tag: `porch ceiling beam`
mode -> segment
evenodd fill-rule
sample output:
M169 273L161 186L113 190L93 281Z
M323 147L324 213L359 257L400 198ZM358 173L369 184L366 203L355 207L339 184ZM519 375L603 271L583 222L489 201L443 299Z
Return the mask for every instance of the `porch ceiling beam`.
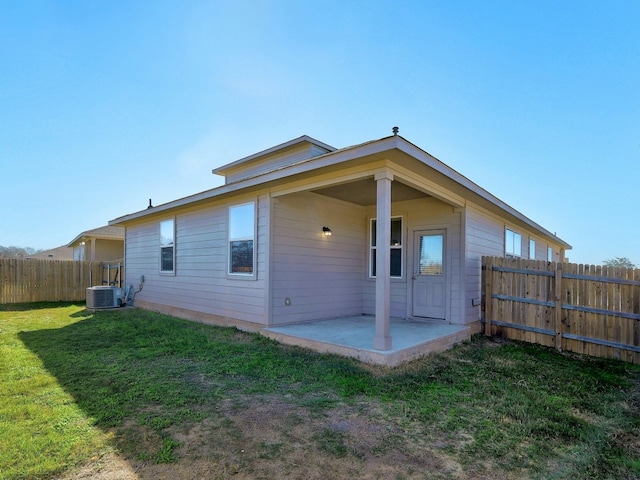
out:
M275 186L270 189L271 195L275 197L286 195L303 191L315 190L320 188L347 183L374 176L376 172L380 171L380 168L386 166L386 161L382 160L360 166L351 167L335 172L327 173L314 176L312 180L308 179L302 179L294 182L290 182L282 187Z
M465 199L461 196L447 190L433 181L422 177L417 178L416 173L395 163L389 167L392 169L396 181L400 182L422 192L439 199L456 207L465 207Z

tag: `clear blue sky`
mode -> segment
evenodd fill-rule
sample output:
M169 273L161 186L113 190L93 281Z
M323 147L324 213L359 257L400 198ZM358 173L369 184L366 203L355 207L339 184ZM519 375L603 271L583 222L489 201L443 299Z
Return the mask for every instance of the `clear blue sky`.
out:
M337 148L387 136L395 124L405 137L574 246L568 255L573 262L596 263L621 255L640 265L640 1L395 1L298 1L0 0L0 245L49 249L69 242L82 231L108 224L108 220L146 208L149 197L157 205L220 185L211 169L306 133Z

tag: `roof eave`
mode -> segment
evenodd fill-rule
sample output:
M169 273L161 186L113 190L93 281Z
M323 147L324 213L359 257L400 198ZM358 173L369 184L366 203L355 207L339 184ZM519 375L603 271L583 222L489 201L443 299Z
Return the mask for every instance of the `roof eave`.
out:
M322 155L301 161L295 164L269 171L206 191L138 212L123 216L110 221L108 225L119 225L154 214L202 201L290 176L320 168L344 162L364 156L384 152L395 148L419 160L496 207L561 245L566 249L572 249L571 245L558 237L484 189L424 150L398 135L393 135L376 140L332 151ZM301 141L306 135L295 140Z

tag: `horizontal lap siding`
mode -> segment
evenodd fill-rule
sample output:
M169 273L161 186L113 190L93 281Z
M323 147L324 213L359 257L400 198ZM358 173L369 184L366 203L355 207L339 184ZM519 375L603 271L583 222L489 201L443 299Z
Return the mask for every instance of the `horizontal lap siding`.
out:
M124 259L123 240L113 240L95 239L95 255L92 259L92 261L105 261L105 262Z
M269 198L261 197L257 205L258 214L257 253L257 279L230 278L227 272L228 258L227 232L228 204L221 204L177 214L175 218L176 233L175 244L175 275L159 274L159 222L166 218L159 218L155 221L127 228L127 283L138 285L141 274L145 276L144 288L135 298L151 303L262 324L267 323L265 286L268 237L268 211ZM231 204L243 203L251 199L244 199Z
M259 160L257 159L241 166L236 171L228 172L225 177L226 183L232 183L247 178L285 166L294 164L313 157L327 152L324 150L320 150L310 145L301 145L291 149L286 153L278 152Z
M363 208L314 194L294 194L278 198L274 206L274 228L271 282L272 286L272 319L274 324L291 323L317 319L362 314L362 283L365 272L363 245L366 228ZM330 227L334 235L328 237L322 236L322 226ZM285 299L290 299L290 304L285 306Z
M473 305L472 300L481 298L482 265L482 255L499 256L504 256L504 222L471 207L466 207L466 235L467 239L466 252L466 293L467 299L465 313L468 322L480 320L480 304Z

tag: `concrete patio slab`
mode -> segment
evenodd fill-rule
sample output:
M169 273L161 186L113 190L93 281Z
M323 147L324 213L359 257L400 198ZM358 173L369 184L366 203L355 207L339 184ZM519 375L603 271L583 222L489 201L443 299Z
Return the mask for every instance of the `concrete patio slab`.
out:
M323 353L332 353L357 359L366 363L395 366L431 353L443 351L458 343L470 339L471 330L468 326L424 322L399 319L391 319L390 332L392 339L392 348L385 351L373 349L373 340L375 333L375 317L368 315L357 316L317 321L307 323L265 328L260 331L261 334L285 344L299 346Z

